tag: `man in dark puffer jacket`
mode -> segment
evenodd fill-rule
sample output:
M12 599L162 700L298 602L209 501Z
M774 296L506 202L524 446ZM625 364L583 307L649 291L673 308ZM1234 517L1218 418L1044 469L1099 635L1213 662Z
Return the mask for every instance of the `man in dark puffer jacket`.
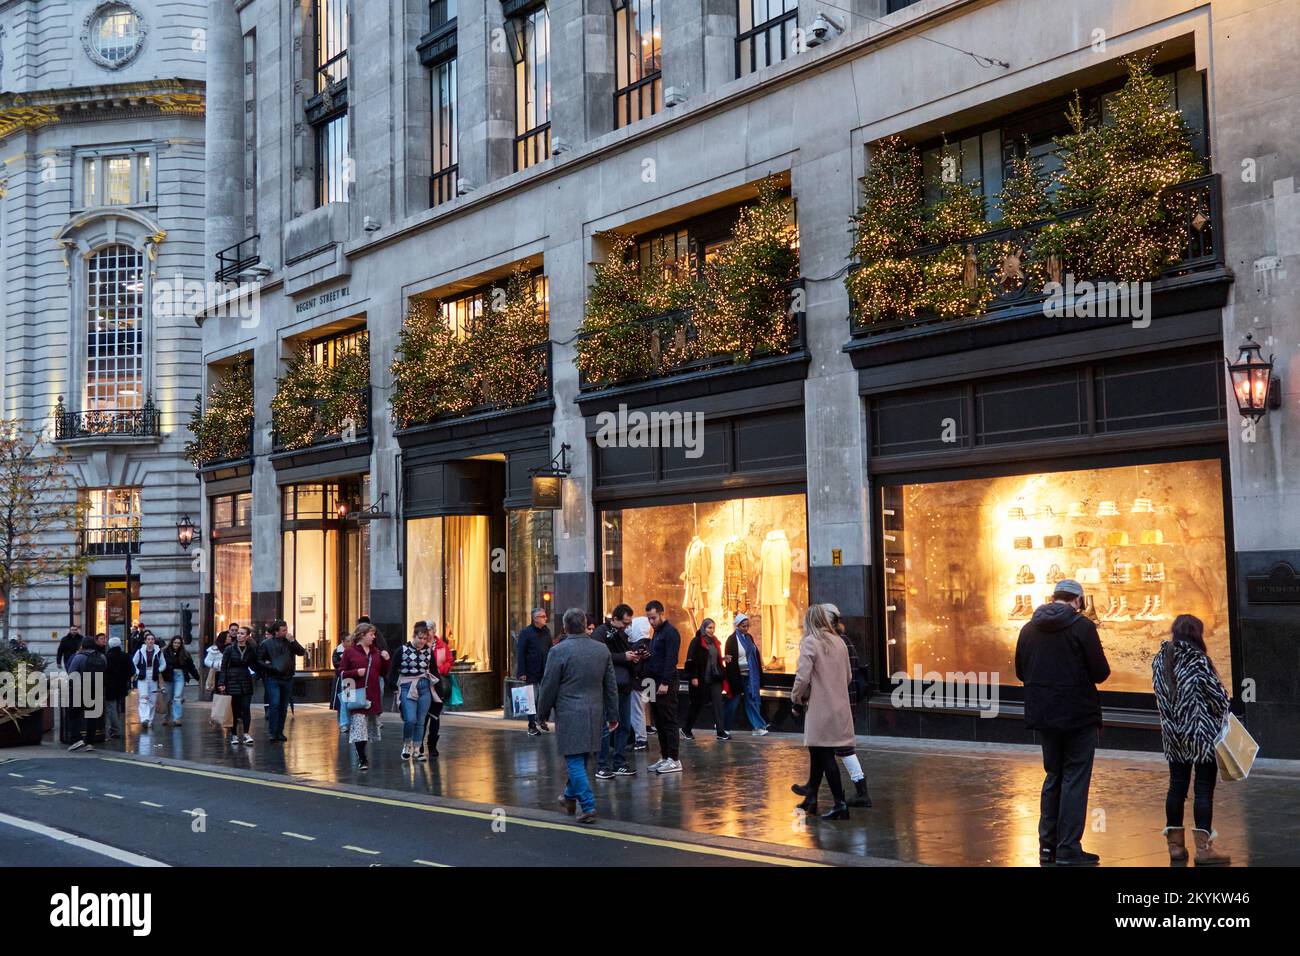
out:
M1038 607L1020 632L1015 655L1016 674L1024 686L1026 726L1039 734L1046 774L1041 797L1039 832L1041 862L1065 865L1098 863L1098 856L1083 851L1081 844L1101 710L1097 685L1108 679L1110 669L1095 626L1082 612L1084 596L1081 584L1066 578L1056 583L1052 602Z

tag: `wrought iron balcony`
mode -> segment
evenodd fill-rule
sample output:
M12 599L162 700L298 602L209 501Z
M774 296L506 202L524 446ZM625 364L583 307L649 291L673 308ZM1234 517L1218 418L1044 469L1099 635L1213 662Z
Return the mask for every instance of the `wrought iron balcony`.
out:
M214 277L217 282L235 282L243 272L260 263L260 234L255 234L217 253L217 269Z
M327 399L317 399L307 403L306 407L295 411L293 421L286 421L284 416L273 416L273 450L277 452L295 450L319 445L353 441L370 436L371 388L367 386Z
M580 362L579 391L587 392L644 381L683 375L688 373L740 365L757 360L801 352L805 347L804 279L800 279L785 286L787 306L779 318L775 316L778 345L746 354L712 349L694 321L693 311L688 308L636 320L619 327L580 334L579 343L606 338L605 346L612 345L618 356L617 363L593 373Z
M140 409L100 409L77 411L70 411L65 408L63 398L59 396L54 412L55 424L55 440L62 441L101 438L156 438L160 436L160 415L150 394Z
M994 229L965 239L918 248L904 257L921 263L946 258L958 259L957 268L973 299L979 290L987 291L989 297L972 305L969 317L1020 309L1038 309L1049 296L1043 287L1051 282L1065 282L1061 264L1052 257L1038 254L1035 244L1046 226L1088 215L1090 208L1082 208L1017 228ZM1186 241L1178 257L1150 279L1159 290L1159 281L1224 267L1220 176L1214 174L1173 186L1168 193L1188 199L1174 204L1185 211L1182 227ZM872 315L855 302L850 317L852 334L859 338L925 325L946 323L963 320L924 312L908 316ZM1106 283L1107 276L1074 274L1074 282Z
M141 527L138 518L125 525L93 525L78 529L78 543L80 554L93 557L138 554L140 550Z

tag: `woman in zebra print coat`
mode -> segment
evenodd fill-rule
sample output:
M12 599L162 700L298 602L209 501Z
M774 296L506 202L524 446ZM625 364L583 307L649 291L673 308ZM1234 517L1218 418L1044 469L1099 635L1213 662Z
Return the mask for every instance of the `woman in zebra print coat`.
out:
M1202 621L1191 615L1179 615L1172 624L1171 639L1164 642L1153 659L1153 683L1160 716L1163 752L1169 764L1170 782L1166 800L1166 836L1172 864L1185 863L1188 857L1184 826L1184 805L1195 768L1195 786L1193 808L1197 865L1228 864L1230 857L1213 850L1212 810L1217 768L1214 745L1228 712L1229 698L1205 649Z

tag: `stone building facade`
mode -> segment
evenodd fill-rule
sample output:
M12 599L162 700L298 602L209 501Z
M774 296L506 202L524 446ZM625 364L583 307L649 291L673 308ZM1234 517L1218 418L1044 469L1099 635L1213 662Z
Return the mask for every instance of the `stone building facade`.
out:
M781 718L806 604L836 602L871 669L876 693L862 720L878 732L1025 740L1010 652L1023 618L1059 575L1084 577L1118 672L1104 699L1112 746L1157 747L1148 663L1176 612L1195 612L1246 721L1273 753L1294 755L1300 700L1293 568L1300 567L1300 520L1286 476L1296 470L1297 207L1296 41L1300 3L1083 0L1065 6L982 0L733 3L729 0L390 0L365 3L212 0L208 11L207 274L257 286L255 315L215 309L201 320L207 384L218 385L237 362L252 361L255 425L248 446L204 464L205 631L245 618L288 618L323 673L331 646L364 613L392 635L428 618L457 645L468 706L494 707L514 666L512 640L533 607L609 609L660 598L684 633L710 616L725 636L740 609L757 623L770 710ZM992 198L1026 153L1050 167L1073 92L1102 123L1131 55L1147 56L1190 132L1205 175L1178 187L1193 208L1186 245L1150 284L1151 322L1050 314L1040 297L1004 294L1038 225L951 245L974 287L988 249L1000 249L999 299L981 314L953 321L875 322L849 299L853 218L876 144L898 135L920 151L924 168ZM588 293L616 231L632 238L644 264L680 260L705 275L767 179L793 198L799 257L786 342L747 361L693 353L700 329L674 309L642 329L650 367L634 375L577 366ZM458 371L468 396L415 420L393 420L402 323L433 313L466 342L518 273L527 275L548 330L504 359L490 347ZM303 347L329 370L365 335L370 363L363 415L343 415L286 438L290 408L271 409ZM1248 331L1274 358L1280 404L1254 423L1240 418L1224 366ZM701 451L601 436L602 425L637 412L704 416ZM953 696L946 675L983 674L1000 689L1001 719L985 719ZM558 502L534 499L534 475L563 471ZM500 366L513 383L541 383L501 398Z
M86 574L74 581L56 580L14 594L10 627L43 652L75 621L87 634L102 629L122 636L139 619L163 637L180 632L184 604L197 614L200 582L194 557L178 546L177 522L198 519L200 489L182 452L190 410L202 379L202 350L194 320L171 290L203 276L205 16L202 3L146 0L45 2L6 0L0 4L0 347L0 416L47 432L66 452L87 513L74 545L91 558Z

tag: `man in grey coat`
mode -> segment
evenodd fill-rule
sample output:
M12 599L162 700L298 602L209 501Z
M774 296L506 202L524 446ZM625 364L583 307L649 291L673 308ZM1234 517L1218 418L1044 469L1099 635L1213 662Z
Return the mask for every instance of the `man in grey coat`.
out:
M618 728L618 691L610 652L602 641L592 639L586 632L586 612L572 607L564 613L562 621L564 637L548 654L537 703L538 719L544 719L555 711L557 749L566 760L568 777L566 788L558 801L570 815L577 813L577 821L588 824L596 822L595 801L587 771L587 756L599 750L605 725L611 733Z

